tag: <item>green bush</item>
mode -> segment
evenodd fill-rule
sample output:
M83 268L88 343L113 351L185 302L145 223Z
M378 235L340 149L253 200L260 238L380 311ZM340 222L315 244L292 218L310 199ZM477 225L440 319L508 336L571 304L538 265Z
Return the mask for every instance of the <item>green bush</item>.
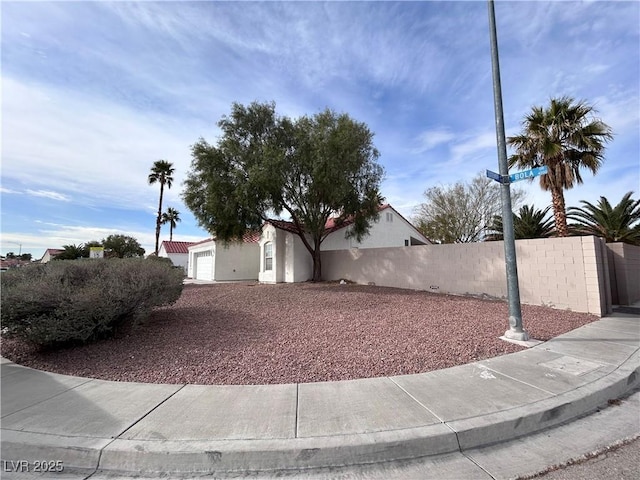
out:
M161 262L166 264L173 267L173 263L171 259L167 257L162 257L158 256L153 253L147 257L147 260L152 261Z
M154 307L173 303L180 297L183 286L183 274L163 262L138 259L66 260L39 265L33 265L1 273L2 326L5 330L41 347L58 347L70 344L80 344L111 336L121 327L134 327L148 317Z

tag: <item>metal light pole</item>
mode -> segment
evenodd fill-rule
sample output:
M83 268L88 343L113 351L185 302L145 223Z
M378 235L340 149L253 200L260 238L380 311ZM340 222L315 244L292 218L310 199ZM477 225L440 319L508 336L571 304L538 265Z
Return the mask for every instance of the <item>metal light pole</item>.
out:
M490 34L492 65L496 133L498 148L499 172L503 181L501 185L502 213L505 257L508 293L509 315L509 329L505 333L506 338L514 340L525 341L529 339L528 335L523 328L518 279L513 219L507 158L500 75L495 15L493 0L488 0Z

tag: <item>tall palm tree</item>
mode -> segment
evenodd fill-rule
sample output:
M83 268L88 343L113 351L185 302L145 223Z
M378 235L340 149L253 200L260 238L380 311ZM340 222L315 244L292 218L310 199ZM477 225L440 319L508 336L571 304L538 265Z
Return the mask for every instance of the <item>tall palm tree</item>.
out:
M640 246L640 200L634 200L630 197L634 192L628 192L614 208L606 198L601 196L597 206L587 201L581 201L583 207L572 207L568 209L568 218L577 223L570 226L572 231L578 234L604 237L606 242L624 242Z
M549 206L542 210L537 210L534 206L524 205L519 210L517 214L513 213L514 233L516 239L522 239L545 238L551 236L554 230L553 219L547 216L551 207ZM490 229L495 232L487 237L487 240L503 240L503 222L501 216L495 216Z
M172 233L174 228L176 228L177 222L180 222L181 220L179 216L179 211L171 207L168 207L166 213L165 211L162 215L161 223L164 224L169 223L170 227L170 241L172 241Z
M531 168L542 165L548 166L548 174L540 176L540 185L542 189L551 191L553 209L558 236L568 236L568 231L564 195L564 189L569 189L583 181L580 171L583 167L595 174L604 161L604 145L613 138L610 127L593 116L596 112L594 108L582 101L577 102L571 97L553 98L547 108L534 106L523 122L523 129L520 134L507 138L508 142L517 152L509 158L509 167Z
M158 160L152 165L151 172L148 177L148 183L151 185L156 183L160 183L160 191L158 211L156 221L155 244L155 254L157 255L159 247L159 239L161 226L162 212L162 205L164 189L165 184L170 189L173 181L173 176L174 171L173 164L165 160Z

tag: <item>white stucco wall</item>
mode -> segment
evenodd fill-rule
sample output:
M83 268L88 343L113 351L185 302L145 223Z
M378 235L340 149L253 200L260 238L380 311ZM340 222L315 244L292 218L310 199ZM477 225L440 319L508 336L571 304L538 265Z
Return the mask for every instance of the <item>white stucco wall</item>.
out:
M181 266L184 270L186 275L188 270L189 253L167 253L164 244L162 244L157 255L161 257L169 258L172 262L174 266Z
M278 229L267 223L263 228L259 244L259 269L258 278L260 282L270 283L289 282L303 282L308 280L312 277L313 269L313 259L298 235L284 230ZM352 238L344 238L349 227L338 230L327 237L321 245L321 251L344 250L355 248L375 248L404 246L407 242L410 246L412 237L422 242L429 243L428 239L424 237L408 222L391 208L387 208L380 212L380 216L377 222L372 223L369 235L359 242ZM264 245L269 242L273 243L273 270L265 271Z
M346 233L350 227L338 230L329 235L324 241L321 246L321 251L338 250L343 250L353 248L372 248L395 247L405 246L405 241L410 241L411 236L426 243L428 240L421 235L403 218L390 208L386 208L380 212L378 221L372 223L369 231L369 235L363 238L361 242L357 242L354 238L345 238Z
M276 228L276 236L274 250L274 254L275 276L276 282L284 282L285 273L286 251L286 232L282 231L278 231Z
M244 280L257 280L259 271L259 261L260 251L258 243L234 243L225 244L217 244L214 266L214 280L219 281Z
M285 267L285 274L284 281L289 283L296 282L304 282L312 278L313 266L312 258L310 254L299 236L289 232L281 232L285 234L285 244L286 250Z

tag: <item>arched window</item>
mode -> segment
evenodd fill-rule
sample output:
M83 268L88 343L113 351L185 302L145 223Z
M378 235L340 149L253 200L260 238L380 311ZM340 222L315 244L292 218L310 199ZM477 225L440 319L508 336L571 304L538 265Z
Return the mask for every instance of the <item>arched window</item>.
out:
M272 241L264 244L264 271L269 271L273 270L273 245Z

